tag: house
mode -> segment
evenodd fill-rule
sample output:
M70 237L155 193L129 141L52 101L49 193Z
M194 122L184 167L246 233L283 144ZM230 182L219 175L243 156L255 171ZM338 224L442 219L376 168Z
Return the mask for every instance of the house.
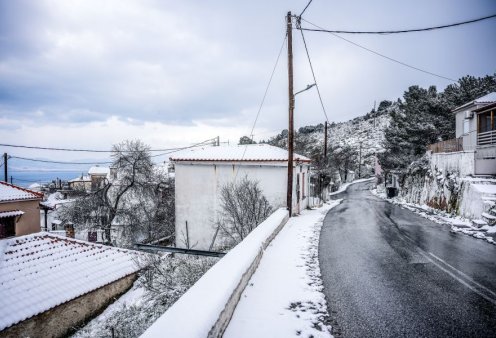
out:
M0 182L0 239L16 236L20 236L28 234L35 233L40 231L40 213L39 204L43 198L43 194L23 188L4 182Z
M110 179L111 171L110 167L106 167L94 166L89 169L88 174L91 180L91 191L95 191L97 190Z
M81 176L70 180L68 182L69 188L73 190L82 191L86 192L91 190L92 182L92 180L90 176L81 174Z
M208 250L214 238L220 205L220 191L223 186L245 176L252 180L257 180L264 195L274 208L286 206L287 196L287 164L288 152L280 148L265 144L252 144L254 145L221 146L191 149L174 155L169 159L175 164L175 179L176 243L177 247L186 247L188 242L192 248ZM294 153L293 184L293 212L298 213L308 206L309 197L309 177L310 159Z
M76 327L86 322L105 308L117 296L128 290L132 286L139 268L135 260L142 254L132 251L67 238L44 232L0 240L0 337L65 337Z
M469 102L453 110L456 120L456 137L458 141L451 151L458 151L471 152L470 161L472 165L469 170L471 175L496 175L496 134L495 117L496 91Z

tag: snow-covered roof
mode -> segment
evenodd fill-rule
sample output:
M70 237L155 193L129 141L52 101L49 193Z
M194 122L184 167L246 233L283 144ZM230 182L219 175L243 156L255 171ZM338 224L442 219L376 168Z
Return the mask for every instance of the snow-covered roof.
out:
M487 94L472 101L466 103L454 109L453 111L457 111L463 108L473 105L489 104L490 103L496 102L496 92L492 92L488 94Z
M190 149L182 151L170 157L171 161L202 161L217 162L217 161L228 162L287 162L288 154L287 150L266 144L254 144L250 145L224 146L211 146L207 147ZM310 162L311 160L304 156L298 154L294 154L293 157L295 161L306 162Z
M88 170L88 174L91 175L106 175L110 174L110 168L108 167L93 166Z
M69 183L80 182L91 182L91 177L87 175L82 175L78 177L70 180L68 181Z
M15 201L20 200L41 199L43 196L43 194L38 192L33 191L23 188L4 182L0 181L0 202Z
M67 238L51 234L42 232L34 234L0 240L0 331L8 327L115 281L136 272L138 268L133 259L138 253L131 251Z
M19 210L12 210L10 211L4 211L0 212L0 218L12 217L19 216L24 214L24 212Z

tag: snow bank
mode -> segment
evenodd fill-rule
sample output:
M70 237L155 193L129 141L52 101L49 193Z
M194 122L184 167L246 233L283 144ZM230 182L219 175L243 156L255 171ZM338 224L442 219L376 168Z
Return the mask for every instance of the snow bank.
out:
M352 181L354 182L346 183L342 184L338 190L333 192L329 193L330 196L338 194L342 192L346 191L349 186L356 183L365 182L374 180L376 178L367 178L363 179L359 179Z
M186 338L201 337L220 337L226 328L242 293L249 280L254 273L262 257L264 250L286 223L288 219L288 214L287 210L280 208L256 228L239 244L234 248L215 265L196 283L144 333L141 337L182 337Z

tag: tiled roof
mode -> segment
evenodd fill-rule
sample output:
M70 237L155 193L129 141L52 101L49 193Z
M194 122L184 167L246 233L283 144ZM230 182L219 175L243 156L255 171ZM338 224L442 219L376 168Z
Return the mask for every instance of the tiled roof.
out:
M43 194L38 192L33 191L23 188L4 182L0 181L0 202L11 201L21 200L38 199L43 198Z
M212 146L201 148L188 149L171 156L170 161L214 161L237 162L241 161L246 162L287 162L288 156L287 150L266 144L255 144L251 145L223 146ZM295 161L306 162L310 162L310 159L302 155L294 154L293 158Z
M76 240L41 232L36 234L0 240L0 331L10 326L120 279L137 271L138 267L133 259L140 254L132 251Z
M8 211L1 211L0 214L0 218L12 217L19 216L23 215L24 213L23 211L17 210L12 210Z

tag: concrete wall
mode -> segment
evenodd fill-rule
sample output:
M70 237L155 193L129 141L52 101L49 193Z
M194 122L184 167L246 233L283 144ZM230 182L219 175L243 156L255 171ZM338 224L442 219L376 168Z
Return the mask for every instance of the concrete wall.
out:
M464 152L441 153L437 153L431 154L430 161L431 171L434 172L438 170L445 173L448 172L458 172L460 177L464 177L470 175L474 175L475 171L475 155L474 151L462 151Z
M84 323L101 311L112 302L114 298L128 290L132 285L136 278L136 274L132 274L103 287L72 300L17 324L0 332L0 338L13 337L28 337L32 338L61 337L67 336L70 333L78 326Z
M255 229L240 243L230 251L221 259L203 276L140 337L144 338L167 337L194 338L199 337L213 337L220 338L228 325L233 313L242 293L259 264L265 250L272 240L284 226L289 218L286 209L279 209ZM184 320L186 315L188 319L188 326Z
M273 208L278 208L286 205L287 167L274 164L245 164L241 165L230 163L190 163L178 162L175 167L176 246L181 247L186 247L186 234L188 233L190 248L209 250L216 229L215 224L218 220L220 207L220 194L222 186L233 181L235 178L239 180L246 176L250 179L258 181L263 193ZM293 178L293 211L298 212L308 207L309 195L309 165L299 165L295 167ZM303 172L305 175L305 192L300 188L300 204L297 203L296 188L297 173L299 174L300 186L302 187ZM186 230L186 221L189 226ZM306 198L302 199L304 193Z
M40 216L39 203L41 199L34 200L16 201L0 203L0 211L22 210L24 213L20 218L16 225L16 236L20 236L38 232L40 231Z

